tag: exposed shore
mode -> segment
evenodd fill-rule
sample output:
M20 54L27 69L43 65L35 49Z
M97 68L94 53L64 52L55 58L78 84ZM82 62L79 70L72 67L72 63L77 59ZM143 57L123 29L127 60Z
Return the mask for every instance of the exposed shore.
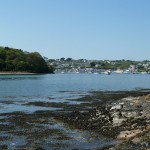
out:
M108 98L106 102L99 103L99 105L93 109L86 112L79 111L75 111L62 117L64 121L78 128L86 130L90 130L98 132L100 134L104 135L108 137L111 137L121 142L120 144L115 145L102 148L104 150L134 150L132 149L141 150L149 150L150 146L150 94L146 93L139 93L139 96L134 95L135 94L129 92L127 97L123 98L120 97L120 98L112 100ZM138 91L137 94L138 95Z
M61 103L51 102L51 97L48 102L39 102L41 101L28 102L23 105L30 106L37 106L51 108L62 108L54 111L47 110L39 111L33 112L35 113L16 112L0 114L0 129L2 133L8 132L5 136L3 135L0 136L0 142L10 141L17 138L16 136L20 137L24 137L26 144L21 144L16 148L20 150L23 149L38 150L36 149L46 150L50 148L65 149L70 149L71 147L68 142L72 140L72 137L68 136L66 133L59 129L49 128L51 126L63 123L71 128L78 129L82 131L91 131L109 138L111 138L119 142L119 144L107 145L100 147L94 149L97 150L149 150L150 146L150 91L144 90L146 91L133 91L97 92L93 92L89 95L76 99L69 99L72 101L84 102L85 103L75 104ZM47 140L50 135L58 141L58 143L48 143L48 140L44 146L42 141ZM0 144L0 149L4 149L6 150L10 148L7 144ZM75 147L75 149L81 149L81 147ZM61 143L62 139L65 143Z
M19 72L5 71L4 72L2 71L1 70L0 75L34 75L39 73L35 73L25 72Z

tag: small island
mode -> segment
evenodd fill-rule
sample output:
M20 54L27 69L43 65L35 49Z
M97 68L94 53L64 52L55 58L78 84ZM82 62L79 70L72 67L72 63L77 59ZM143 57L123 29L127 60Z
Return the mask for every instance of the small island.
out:
M0 74L25 74L46 73L53 73L53 68L45 62L44 58L37 52L31 52L31 53L24 51L20 49L16 49L7 47L0 47Z

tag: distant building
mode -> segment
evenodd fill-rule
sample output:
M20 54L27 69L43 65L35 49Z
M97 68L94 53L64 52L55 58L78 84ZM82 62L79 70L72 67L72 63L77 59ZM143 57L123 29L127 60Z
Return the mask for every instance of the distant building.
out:
M129 72L134 73L136 70L136 66L134 65L130 65L129 69L128 67Z

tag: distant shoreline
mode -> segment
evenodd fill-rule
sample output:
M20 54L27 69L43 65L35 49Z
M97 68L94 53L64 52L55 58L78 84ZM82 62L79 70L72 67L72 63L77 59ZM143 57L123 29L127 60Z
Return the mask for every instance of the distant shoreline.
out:
M24 72L20 72L6 71L2 72L4 71L0 72L0 75L33 75L38 74L40 73L36 73Z

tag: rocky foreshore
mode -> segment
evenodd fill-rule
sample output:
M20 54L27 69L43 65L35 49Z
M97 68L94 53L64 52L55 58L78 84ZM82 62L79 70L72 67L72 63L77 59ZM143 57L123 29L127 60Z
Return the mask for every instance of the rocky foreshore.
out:
M92 92L91 94L83 96L79 98L73 99L69 99L70 103L62 102L57 103L53 101L53 100L50 96L48 101L37 101L27 102L21 106L33 107L38 106L45 108L49 108L46 110L39 110L32 113L20 111L15 112L1 113L0 116L0 129L1 133L0 138L0 149L5 150L11 149L24 150L39 150L60 149L64 150L77 149L110 150L150 150L150 90L140 90L138 91L108 91ZM80 140L75 140L74 136L78 136L77 134L72 137L71 132L68 134L69 131L74 131L77 130L86 135L87 130L90 134L90 139L96 135L104 137L109 140L110 138L110 142L102 144L101 139L96 140L99 142L98 145L93 145L95 144L88 141L90 145L86 149L84 143L80 142ZM11 101L7 101L7 104L14 103ZM52 108L55 110L48 110Z
M104 148L102 149L117 150L150 150L150 94L144 94L141 96L131 96L113 101L108 100L104 103L102 103L91 110L87 111L74 111L68 115L68 114L64 115L62 118L63 121L68 123L80 129L91 130L98 132L103 135L119 140L121 143L117 145L108 148Z

